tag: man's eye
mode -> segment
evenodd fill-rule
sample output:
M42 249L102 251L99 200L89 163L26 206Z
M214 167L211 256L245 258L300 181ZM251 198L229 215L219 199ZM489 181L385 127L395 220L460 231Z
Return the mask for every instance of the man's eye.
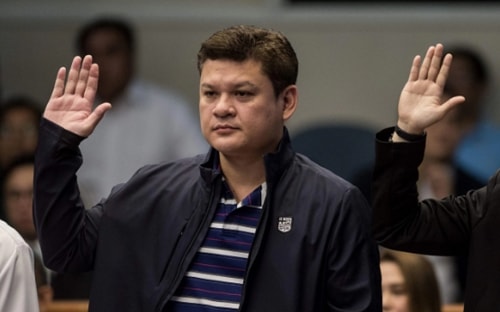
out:
M254 95L250 92L246 91L236 91L235 94L237 97L248 97Z

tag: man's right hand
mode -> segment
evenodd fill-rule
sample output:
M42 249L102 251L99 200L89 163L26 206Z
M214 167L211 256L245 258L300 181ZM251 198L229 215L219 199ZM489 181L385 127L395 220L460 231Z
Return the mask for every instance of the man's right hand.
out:
M111 108L111 104L106 102L99 105L94 109L93 105L97 89L99 72L98 64L92 63L92 56L86 55L83 60L78 56L74 58L66 81L66 67L59 68L52 93L44 112L44 118L45 118L74 133L85 138L90 135L106 112Z
M402 91L398 107L398 127L411 134L422 134L425 129L443 118L448 111L465 100L464 96L454 96L448 99L443 104L442 99L443 91L452 59L452 55L448 54L443 57L443 47L441 43L434 46L430 46L422 62L419 55L414 58L410 72L409 78Z

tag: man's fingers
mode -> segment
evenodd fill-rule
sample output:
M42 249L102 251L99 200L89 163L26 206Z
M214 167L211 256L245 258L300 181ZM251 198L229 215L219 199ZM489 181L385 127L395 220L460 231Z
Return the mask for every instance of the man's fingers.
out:
M450 54L445 55L445 56L440 69L439 73L437 77L436 82L439 86L439 87L444 88L452 61L452 55Z
M91 113L86 120L92 125L92 129L96 127L97 123L101 120L106 112L110 109L111 109L111 104L107 102L106 102L97 106Z
M111 109L112 105L108 102L104 102L97 106L92 113L92 114L96 116L93 118L96 118L101 119L106 112Z
M74 94L79 75L81 64L82 62L81 57L77 56L73 59L71 66L65 88L64 93L67 94Z
M435 47L434 46L430 46L427 51L419 71L418 78L419 79L423 80L427 79L428 75L428 73L432 58L434 54Z
M79 74L78 80L76 85L75 92L76 95L83 96L85 91L87 87L87 83L89 76L89 72L91 68L92 64L92 57L88 55L83 59L81 68Z
M83 94L82 95L85 99L91 103L95 102L94 101L98 86L98 82L99 70L98 65L94 63L93 65L92 63L88 72L88 76L86 84L86 87Z
M442 44L437 44L435 47L433 55L430 62L430 66L428 70L427 79L432 80L430 81L435 81L440 71L442 56L443 52L443 48Z
M66 68L62 67L58 70L56 77L52 93L49 99L53 99L62 96L64 92L64 86L66 75Z
M408 80L411 81L416 81L418 78L419 68L421 60L421 57L418 55L414 57L410 71L409 77Z
M464 101L465 103L465 97L463 96L453 96L441 105L444 109L448 111L454 107L463 103Z

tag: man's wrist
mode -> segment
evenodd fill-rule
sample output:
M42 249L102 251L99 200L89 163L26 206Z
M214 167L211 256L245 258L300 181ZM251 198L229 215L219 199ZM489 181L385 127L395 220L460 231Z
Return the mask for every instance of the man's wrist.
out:
M425 138L426 134L425 132L417 133L419 134L414 133L410 133L402 129L396 124L394 131L393 138L392 136L391 141L395 141L395 142L400 141L402 140L394 140L396 136L407 142L416 142L421 140Z

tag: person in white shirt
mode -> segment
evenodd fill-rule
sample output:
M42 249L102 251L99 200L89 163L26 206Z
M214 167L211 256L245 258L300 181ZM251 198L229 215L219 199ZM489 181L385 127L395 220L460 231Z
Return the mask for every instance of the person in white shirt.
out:
M5 312L28 312L39 311L38 298L34 270L34 260L32 250L18 232L2 220L0 220L0 311Z
M206 152L207 144L200 132L200 125L185 99L172 90L153 84L137 77L135 67L135 38L133 28L127 21L113 17L100 17L83 26L77 36L77 48L80 55L92 55L100 70L99 84L96 96L96 104L104 101L113 103L113 109L105 116L106 120L95 129L96 134L83 142L81 146L82 154L85 161L78 173L79 180L83 197L87 204L94 204L108 195L114 185L126 181L142 164L173 160Z
M36 260L38 258L44 263L37 232L34 224L32 207L33 197L34 155L28 154L16 158L5 168L0 190L3 200L3 208L5 216L4 220L18 232L26 242L32 250ZM52 271L43 265L45 274L45 278L52 289L54 299L70 300L77 299L87 299L90 287L91 273L79 274L73 273L59 274Z

